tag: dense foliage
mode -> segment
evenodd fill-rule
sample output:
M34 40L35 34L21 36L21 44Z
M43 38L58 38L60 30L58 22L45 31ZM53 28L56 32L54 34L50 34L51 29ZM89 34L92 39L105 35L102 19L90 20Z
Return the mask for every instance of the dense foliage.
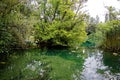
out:
M73 1L69 0L63 1L65 0L32 0L34 1L28 0L1 0L0 3L0 61L4 61L9 57L13 50L20 49L25 49L32 48L36 47L36 43L39 47L43 48L45 47L49 48L52 47L56 48L57 45L58 47L58 48L74 47L78 46L85 40L87 36L85 31L86 21L85 23L86 16L85 14L80 11L80 10L83 6L81 5L83 4L82 1L77 0Z
M86 31L88 36L87 40L84 44L91 47L91 46L96 47L100 47L106 49L104 50L108 50L114 52L119 52L120 50L120 38L119 40L120 36L120 24L119 17L120 13L119 12L115 10L115 8L111 6L108 6L106 7L108 11L105 16L105 21L104 23L102 22L99 23L99 19L98 17L94 18L89 17L91 18L89 18L90 22L89 20L88 25Z
M84 3L88 0L0 0L0 68L5 69L0 71L1 72L0 76L2 80L10 79L11 80L15 80L19 79L24 80L28 79L29 80L45 80L49 78L50 80L53 79L58 80L58 79L62 80L66 79L67 80L71 80L71 77L80 80L80 78L82 67L86 67L83 64L83 59L86 59L91 61L91 63L94 58L98 58L96 57L92 57L92 55L97 55L92 53L91 51L89 55L87 50L85 49L79 50L82 49L78 47L101 48L112 52L115 57L120 53L120 11L116 11L114 7L110 6L106 6L107 12L105 15L105 22L100 22L98 17L97 15L95 19L90 16L83 11ZM116 65L115 69L116 69L120 68L117 62ZM104 60L105 61L109 62L109 57ZM119 62L119 59L115 58L116 59L115 61ZM100 51L96 51L95 53L101 53ZM56 48L58 49L62 49L64 50L56 50ZM70 51L64 49L66 49L67 49L70 48ZM112 57L110 57L110 58L112 62ZM97 63L93 61L96 65ZM82 54L82 53L86 53L87 54ZM19 50L21 51L19 54ZM88 54L88 58L86 58ZM29 49L26 51L24 50ZM34 49L37 48L37 50ZM8 73L8 75L5 74ZM104 54L103 57L104 59ZM74 72L75 74L72 73Z
M13 2L11 1L6 0L8 1L1 0L3 1L0 1L0 13L1 11L0 18L0 53L6 53L10 50L10 46L14 44L12 41L14 41L13 36L11 30L12 21L13 21L12 17L10 17L11 13L10 15L12 8L13 10L14 5L17 5L17 1L15 0Z
M83 12L80 10L84 7L83 6L84 1L74 0L32 0L34 1L26 0L20 0L22 1L16 0L1 0L0 3L0 49L0 53L7 53L11 50L16 49L24 49L28 48L33 47L37 44L38 46L42 48L47 47L45 48L56 47L60 48L63 47L76 47L80 46L80 44L86 41L87 44L92 43L92 46L96 46L97 47L101 45L101 46L106 48L107 49L111 49L112 51L117 50L119 50L119 24L120 24L118 16L120 12L115 11L115 8L110 6L111 7L106 7L108 11L108 12L105 17L105 23L99 23L99 18L97 15L96 19L90 17L88 21L87 15Z
M105 48L110 50L116 52L120 50L120 21L116 20L112 20L114 21L111 21L107 23L110 28L106 33L105 35L104 46Z
M105 23L101 23L97 24L95 31L96 32L92 32L92 33L88 35L88 40L86 40L90 42L88 43L94 43L96 47L100 47L106 49L104 50L108 50L114 52L119 52L120 48L120 38L119 40L120 36L120 21L118 20L111 20L113 21L109 21Z
M85 24L84 17L85 19L85 14L83 14L77 11L78 12L74 12L73 7L74 9L76 5L74 4L77 4L77 1L73 1L69 0L66 1L62 0L48 0L48 1L41 3L40 10L40 19L41 19L39 23L35 25L36 30L35 35L35 39L37 40L37 44L42 47L46 47L61 46L71 47L72 46L76 46L78 45L86 39ZM80 1L79 3L78 1L78 5L81 5ZM76 10L79 10L80 6L79 8Z
M30 16L32 13L30 9L26 6L27 2L24 1L24 2L16 0L1 0L0 3L0 8L1 12L0 17L0 53L9 53L7 52L13 49L21 48L22 49L26 47L26 42L24 41L28 41L30 36L33 34L31 32L32 28L33 25L31 25L35 22L32 21L32 15L30 18Z

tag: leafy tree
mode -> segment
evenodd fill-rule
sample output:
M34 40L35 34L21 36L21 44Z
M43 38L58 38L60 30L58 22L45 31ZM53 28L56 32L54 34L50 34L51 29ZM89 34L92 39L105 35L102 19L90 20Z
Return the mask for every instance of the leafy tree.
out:
M86 14L81 13L80 10L82 3L78 1L72 0L74 1L68 0L43 0L45 1L41 1L39 9L40 11L40 22L35 25L36 32L35 33L35 38L38 45L42 47L64 46L69 47L78 45L86 39L86 35L85 28L86 25L84 21L85 15ZM78 7L76 10L76 6Z
M120 15L118 11L115 10L117 9L113 8L115 7L109 6L104 7L106 8L108 12L106 13L105 18L105 22L113 20L118 20L118 15Z
M9 15L12 9L13 9L13 5L14 7L17 3L18 4L17 0L12 0L14 1L10 0L12 1L6 0L1 0L0 3L0 12L1 10L0 19L0 53L3 53L8 52L9 48L9 44L10 46L12 42L11 43L12 37L11 38L12 35L10 33L10 26L9 28L8 23L9 25L8 16L10 20L10 18Z
M107 23L107 25L108 23L110 27L111 26L110 30L106 32L105 38L104 45L105 48L115 52L120 50L120 21L118 20L114 20Z
M120 45L119 39L120 41L119 36L120 38L120 31L119 33L120 27L120 21L118 20L111 20L113 21L109 21L105 23L99 23L97 27L96 34L99 35L95 38L98 38L98 42L100 43L99 46L100 46L106 50L112 51L115 52L119 52L120 48L119 49Z
M0 53L7 53L11 50L17 48L25 48L25 41L27 38L28 37L31 35L32 24L35 22L33 21L32 20L33 17L28 16L31 14L31 10L27 7L26 3L27 3L26 1L12 0L1 0L0 3L0 12L1 10L0 17Z

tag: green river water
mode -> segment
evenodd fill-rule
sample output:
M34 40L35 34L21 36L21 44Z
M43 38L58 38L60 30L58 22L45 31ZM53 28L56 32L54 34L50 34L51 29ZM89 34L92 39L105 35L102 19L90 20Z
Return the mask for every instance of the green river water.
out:
M71 50L46 50L42 51L37 49L35 50L30 50L15 52L12 54L7 62L1 62L0 65L0 80L120 80L120 55L113 55L112 53L108 52L104 52L103 50L95 49L89 49Z

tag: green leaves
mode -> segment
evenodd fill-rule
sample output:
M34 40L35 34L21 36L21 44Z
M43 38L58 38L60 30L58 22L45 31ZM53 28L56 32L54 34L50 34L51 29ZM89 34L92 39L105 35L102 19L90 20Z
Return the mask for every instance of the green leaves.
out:
M120 34L120 21L118 20L111 20L113 21L109 21L105 23L100 23L98 26L97 34L98 32L100 39L101 37L102 45L103 47L111 51L115 51L116 52L120 50L119 45L120 47L120 38L119 40Z
M34 39L30 39L31 36L35 37L35 39L39 46L42 46L43 43L45 47L46 46L52 46L56 45L67 46L73 46L78 45L86 39L85 25L84 18L84 14L79 15L73 10L76 6L75 5L77 2L77 0L76 1L66 0L46 0L38 2L39 3L34 6L33 6L27 3L32 3L29 1L7 0L3 0L1 1L0 2L0 12L1 10L0 17L0 31L2 38L0 39L0 43L2 46L6 46L4 48L8 47L9 48L17 48L15 47L25 48L27 44L26 45L26 41L30 42L28 41L34 42Z
M34 18L29 16L27 16L31 14L28 7L27 8L26 3L23 2L18 0L1 0L0 3L0 13L1 11L0 16L0 53L8 53L8 51L12 50L10 49L19 48L25 48L25 40L29 38L30 36L31 34L32 36L31 30L33 26L33 23L35 23L32 19Z
M75 2L70 0L65 0L67 1L61 0L47 0L49 1L45 3L51 6L49 7L41 7L41 11L42 9L43 11L39 12L43 14L39 14L44 16L38 24L37 23L35 27L36 29L35 33L36 39L37 40L39 41L37 42L42 44L42 42L46 43L45 47L49 43L51 43L50 47L51 46L55 45L68 46L72 46L70 47L77 45L78 45L82 42L85 41L85 40L87 36L86 37L85 26L86 26L84 21L83 18L84 16L83 15L79 16L81 15L76 15L74 11L74 10L71 9L75 6ZM51 10L51 12L49 15L46 13L50 12ZM42 13L43 12L45 13Z

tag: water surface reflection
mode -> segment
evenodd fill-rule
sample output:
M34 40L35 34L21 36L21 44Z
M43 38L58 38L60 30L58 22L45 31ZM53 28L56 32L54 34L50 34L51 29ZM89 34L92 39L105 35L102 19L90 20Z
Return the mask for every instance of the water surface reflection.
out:
M100 50L96 49L91 49L93 50L87 49L85 51L84 49L84 54L88 55L87 56L87 58L85 60L84 64L84 68L83 73L82 71L80 78L81 76L81 80L118 80L116 79L120 80L120 79L118 79L120 75L120 56L115 56L110 53L104 52Z

